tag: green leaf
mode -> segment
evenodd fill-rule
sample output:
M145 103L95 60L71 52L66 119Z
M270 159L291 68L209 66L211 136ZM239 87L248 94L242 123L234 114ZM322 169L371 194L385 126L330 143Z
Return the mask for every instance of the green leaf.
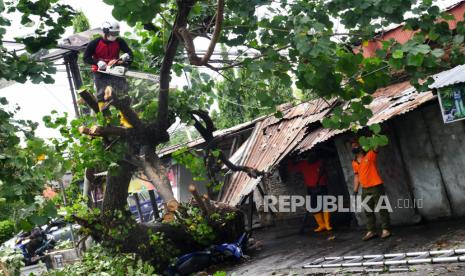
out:
M18 224L20 228L21 229L25 231L30 231L33 227L33 225L31 223L24 219L21 219Z
M407 57L407 65L411 66L420 67L422 65L424 57L424 55L420 53L414 55L413 54L409 54Z
M431 53L434 57L439 58L443 56L444 54L444 50L439 48L436 48L438 49L433 49L435 50L431 51Z
M379 124L372 124L374 125L370 125L369 128L372 132L376 134L380 133L381 129L381 128Z
M393 58L398 59L399 59L403 58L404 54L404 52L403 51L399 49L400 50L395 50L392 55Z
M430 46L426 44L419 44L421 45L417 45L412 52L417 53L426 54L430 52L431 50Z
M40 226L41 226L47 223L48 222L48 218L46 216L34 215L32 216L31 216L29 220L35 225Z
M386 146L389 142L388 137L385 135L378 135L376 138L377 146Z
M463 43L464 41L464 36L459 34L457 35L455 35L453 39L453 43L457 45L459 45Z

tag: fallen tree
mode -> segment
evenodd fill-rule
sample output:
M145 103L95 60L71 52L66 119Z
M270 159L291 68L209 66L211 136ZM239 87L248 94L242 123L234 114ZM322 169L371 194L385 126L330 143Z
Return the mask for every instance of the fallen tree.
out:
M129 128L116 127L110 125L104 126L78 127L80 133L106 142L102 145L107 149L115 140L126 145L125 149L113 169L106 174L106 187L101 210L80 215L74 210L70 209L71 218L83 226L87 235L91 236L97 241L111 248L115 248L121 253L135 253L143 259L151 262L162 270L177 256L195 250L200 250L213 243L234 242L244 231L244 217L240 210L234 207L210 200L208 195L200 195L193 183L189 188L193 196L192 203L180 204L175 198L167 174L167 169L156 154L155 149L158 144L167 140L166 131L163 127L170 124L162 124L158 122L147 123L142 121L130 105L130 101L127 96L119 97L109 85L105 92L106 101L121 112L133 127ZM137 224L131 215L127 208L128 189L131 178L136 170L143 171L148 180L156 187L159 194L165 203L165 211L162 222ZM212 134L214 128L212 122L207 113L193 110L191 114L196 121L195 125L203 135L209 145L208 150L217 149ZM220 158L235 171L242 170L256 177L262 173L251 168L235 166L221 154ZM96 105L93 97L85 96L81 98L90 106ZM200 119L205 120L206 128L201 124ZM82 91L80 95L88 95L87 91ZM198 118L193 115L198 114Z
M195 199L192 204L184 205L175 200L166 175L167 169L156 154L156 147L170 139L167 131L176 116L186 123L193 124L207 143L203 159L208 176L217 183L219 170L224 164L233 171L243 171L255 178L265 173L234 164L219 149L213 133L215 128L208 112L215 101L223 99L219 93L214 95L214 79L205 73L189 87L181 89L170 89L171 75L175 72L179 74L200 67L206 68L229 84L229 104L241 106L248 105L240 100L243 91L255 91L260 106L247 106L252 109L267 107L274 109L273 90L269 85L271 79L290 89L295 86L308 98L337 99L349 105L335 107L331 117L323 120L323 125L334 128L364 127L372 113L367 106L371 100L371 94L378 88L397 80L396 73L407 75L418 89L425 89L430 82L426 76L455 64L463 63L465 59L463 48L465 29L463 21L448 25L453 16L443 12L429 1L402 0L365 2L341 0L323 1L273 1L257 0L205 1L183 0L139 1L103 0L113 7L113 16L134 26L144 50L135 55L140 69L160 75L159 84L153 88L143 104L131 105L131 99L126 95L114 95L110 88L106 97L113 108L123 113L133 128L126 129L110 123L99 112L91 123L79 125L83 120L72 121L72 130L68 130L66 117L47 124L59 129L65 138L79 140L83 135L91 137L72 144L68 142L54 142L55 152L70 152L76 175L94 179L93 172L109 171L102 210L72 208L70 213L74 219L84 226L86 233L110 247L125 252L132 252L163 267L171 257L206 245L213 242L230 240L243 231L242 215L237 209L212 201L191 189ZM18 40L32 53L44 48L53 48L74 14L71 7L46 0L0 2L0 11L23 13L22 24L28 24L39 18L36 33ZM152 225L136 224L127 210L127 190L132 174L138 170L142 171L156 187L166 204L165 222ZM35 62L31 57L4 48L2 39L0 44L4 53L1 57L0 70L4 79L24 82L29 79L35 82L53 82L51 75L56 71L51 64ZM390 39L377 31L393 23L403 23L411 38L405 44ZM218 42L236 53L231 60L223 56L219 59L212 58ZM375 134L373 139L363 139L363 147L375 147L388 141ZM206 50L198 51L194 42L198 37L209 40ZM92 109L98 113L98 104L90 97L82 97ZM2 17L0 21L0 36L5 33L9 21ZM254 85L244 85L243 80L253 75ZM344 26L345 33L339 32L334 19ZM241 68L241 76L234 75L234 68ZM403 16L409 12L413 15L407 19ZM110 112L111 121L117 116ZM22 194L11 191L10 195Z

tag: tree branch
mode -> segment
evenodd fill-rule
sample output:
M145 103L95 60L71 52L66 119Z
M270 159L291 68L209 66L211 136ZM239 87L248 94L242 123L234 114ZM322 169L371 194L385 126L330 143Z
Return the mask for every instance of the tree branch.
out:
M252 178L256 178L260 176L265 176L268 174L267 173L250 167L238 165L233 164L225 155L221 150L219 158L231 171L237 172L240 171L245 172L248 176Z
M226 66L220 67L215 67L210 65L208 66L207 67L213 70L218 72L218 71L230 69L241 65L247 62L259 59L267 55L265 54L261 54L250 58L245 59L239 62L234 63ZM284 50L290 47L291 46L290 44L283 47L276 49L276 51L279 51Z
M82 126L78 129L81 134L84 134L96 137L118 136L122 137L123 136L127 136L129 132L127 128L111 126L104 127L98 126L93 126L89 128L87 127Z
M135 111L131 108L130 104L130 100L128 97L122 98L124 99L119 99L115 93L113 93L113 90L111 86L107 86L105 90L105 100L115 107L116 108L123 114L125 118L133 127L137 129L141 129L144 125Z
M200 110L196 110L194 111L190 111L192 119L195 121L194 126L198 131L207 143L207 150L218 149L217 141L214 140L213 132L215 129L213 122L208 113L208 112ZM262 171L252 168L245 166L236 165L231 162L221 150L220 151L219 159L231 170L235 172L240 171L247 173L250 177L255 178L266 175L266 173ZM194 115L196 115L205 122L205 126L202 124L200 122Z
M168 121L168 101L170 77L172 65L176 54L179 43L179 40L176 34L177 30L187 26L187 18L190 11L195 2L196 1L191 0L185 1L178 0L177 2L179 7L173 27L173 30L170 35L165 52L165 53L160 70L160 86L158 102L158 117L157 117L159 129L160 132L166 132L169 126Z
M197 66L201 66L202 64L202 59L201 59L197 56L193 39L189 31L184 27L182 27L177 30L179 35L180 35L183 40L184 44L187 54L187 56L191 64Z
M85 89L78 92L78 93L83 101L96 113L100 112L100 110L96 99L95 98L88 90Z
M216 45L220 36L223 20L224 22L224 0L218 0L216 15L215 20L215 29L211 38L210 43L205 53L202 58L198 57L196 52L195 47L192 36L187 28L184 26L177 29L178 34L182 37L187 53L188 58L191 64L197 66L202 66L207 65L214 51Z
M194 198L201 210L204 215L204 217L205 215L208 221L212 212L212 211L206 203L205 203L200 195L197 190L194 184L190 184L188 188L190 193L192 194Z
M176 211L179 205L178 201L175 198L172 190L171 185L167 176L167 170L158 157L155 153L155 150L151 147L147 146L143 146L141 152L142 150L143 157L141 158L142 166L145 174L150 182L156 187L158 192L166 204L167 209L170 213Z
M214 49L218 40L220 36L222 24L224 19L224 0L218 0L218 2L216 14L215 29L211 39L210 42L209 46L205 55L202 57L201 64L206 65L214 51Z

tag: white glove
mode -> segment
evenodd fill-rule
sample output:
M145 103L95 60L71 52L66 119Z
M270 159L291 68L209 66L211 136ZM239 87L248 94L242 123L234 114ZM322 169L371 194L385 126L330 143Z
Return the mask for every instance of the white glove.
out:
M125 54L121 55L120 59L124 62L127 62L131 60L131 58L129 54L127 53L123 53Z
M99 60L101 61L98 61L97 65L99 70L103 71L106 70L107 64L105 61Z

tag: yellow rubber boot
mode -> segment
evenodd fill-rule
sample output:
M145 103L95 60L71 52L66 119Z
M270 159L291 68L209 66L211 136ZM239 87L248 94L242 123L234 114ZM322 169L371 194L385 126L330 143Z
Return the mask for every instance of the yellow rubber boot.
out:
M98 105L101 112L102 112L103 107L105 106L105 102L98 102Z
M326 230L325 223L324 225L323 213L319 212L321 213L318 213L314 214L315 221L317 222L318 226L315 230L314 228L314 232L320 232Z
M133 127L127 120L121 112L119 113L120 115L120 123L123 127L127 128L131 128ZM103 108L106 104L106 102L98 102L98 105L101 112Z
M128 128L133 128L133 127L127 120L124 115L120 112L120 123L123 127Z
M329 231L333 230L332 229L331 225L330 224L330 213L325 211L324 213L323 211L324 222L325 228Z

